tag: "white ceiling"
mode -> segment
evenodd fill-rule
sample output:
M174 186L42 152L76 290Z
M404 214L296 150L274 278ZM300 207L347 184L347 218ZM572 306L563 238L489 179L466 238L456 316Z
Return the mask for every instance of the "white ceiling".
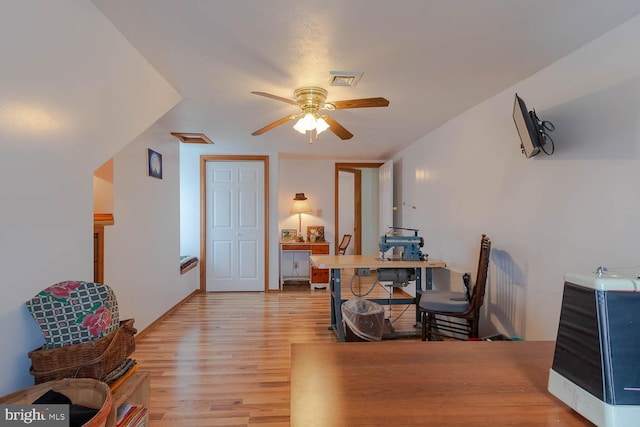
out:
M471 107L514 84L640 13L638 0L224 0L92 0L112 23L185 98L159 121L169 131L204 132L222 152L235 153L276 151L285 156L312 156L347 159L385 159ZM280 118L299 112L293 105L249 93L257 90L293 100L293 89L311 84L329 90L328 101L385 96L390 102L389 107L339 110L328 113L356 136L344 142L328 130L310 146L307 138L292 129L294 120L257 137L250 133ZM356 71L365 73L355 88L328 87L329 71Z

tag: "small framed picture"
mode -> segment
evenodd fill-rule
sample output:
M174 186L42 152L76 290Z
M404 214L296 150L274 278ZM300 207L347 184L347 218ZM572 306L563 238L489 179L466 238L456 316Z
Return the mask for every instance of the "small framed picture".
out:
M284 242L293 242L297 241L297 230L295 229L283 229L282 231L281 240Z
M162 179L162 155L159 153L151 149L148 149L148 175L155 178Z
M325 238L324 233L324 226L308 226L307 229L307 241L314 242L324 242Z

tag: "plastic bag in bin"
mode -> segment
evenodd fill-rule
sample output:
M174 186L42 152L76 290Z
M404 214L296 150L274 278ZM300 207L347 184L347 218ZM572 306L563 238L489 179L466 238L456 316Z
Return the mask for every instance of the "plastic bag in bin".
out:
M345 324L356 336L366 341L381 341L384 328L384 308L380 304L361 298L353 298L344 302L341 307L342 316Z

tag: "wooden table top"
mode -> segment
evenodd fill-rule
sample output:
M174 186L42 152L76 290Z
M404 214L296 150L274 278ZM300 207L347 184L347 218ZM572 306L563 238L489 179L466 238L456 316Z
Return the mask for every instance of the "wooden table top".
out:
M357 342L314 344L292 344L291 377L291 427L380 426L499 426L508 425L531 426L588 426L592 424L547 391L548 374L553 360L554 342L522 342L494 341L458 342L385 341L379 342Z
M312 255L310 259L313 265L318 268L369 268L373 269L384 268L418 268L422 267L429 268L435 268L444 267L447 265L443 261L434 259L429 259L425 261L406 261L398 259L389 260L387 259L383 260L376 256L366 255Z

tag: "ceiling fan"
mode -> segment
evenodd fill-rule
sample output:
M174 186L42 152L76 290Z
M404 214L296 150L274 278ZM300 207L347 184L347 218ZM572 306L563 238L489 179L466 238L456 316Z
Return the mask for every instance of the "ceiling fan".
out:
M344 141L353 137L352 133L330 116L318 114L322 110L331 111L341 109L376 107L385 107L389 105L389 101L381 97L325 102L328 93L324 88L310 86L298 88L294 92L295 99L289 99L263 92L251 92L251 93L288 103L302 109L299 113L286 116L261 128L251 134L255 136L260 135L293 119L299 119L294 128L304 134L310 131L310 143L312 142L311 135L315 130L316 136L327 128Z

